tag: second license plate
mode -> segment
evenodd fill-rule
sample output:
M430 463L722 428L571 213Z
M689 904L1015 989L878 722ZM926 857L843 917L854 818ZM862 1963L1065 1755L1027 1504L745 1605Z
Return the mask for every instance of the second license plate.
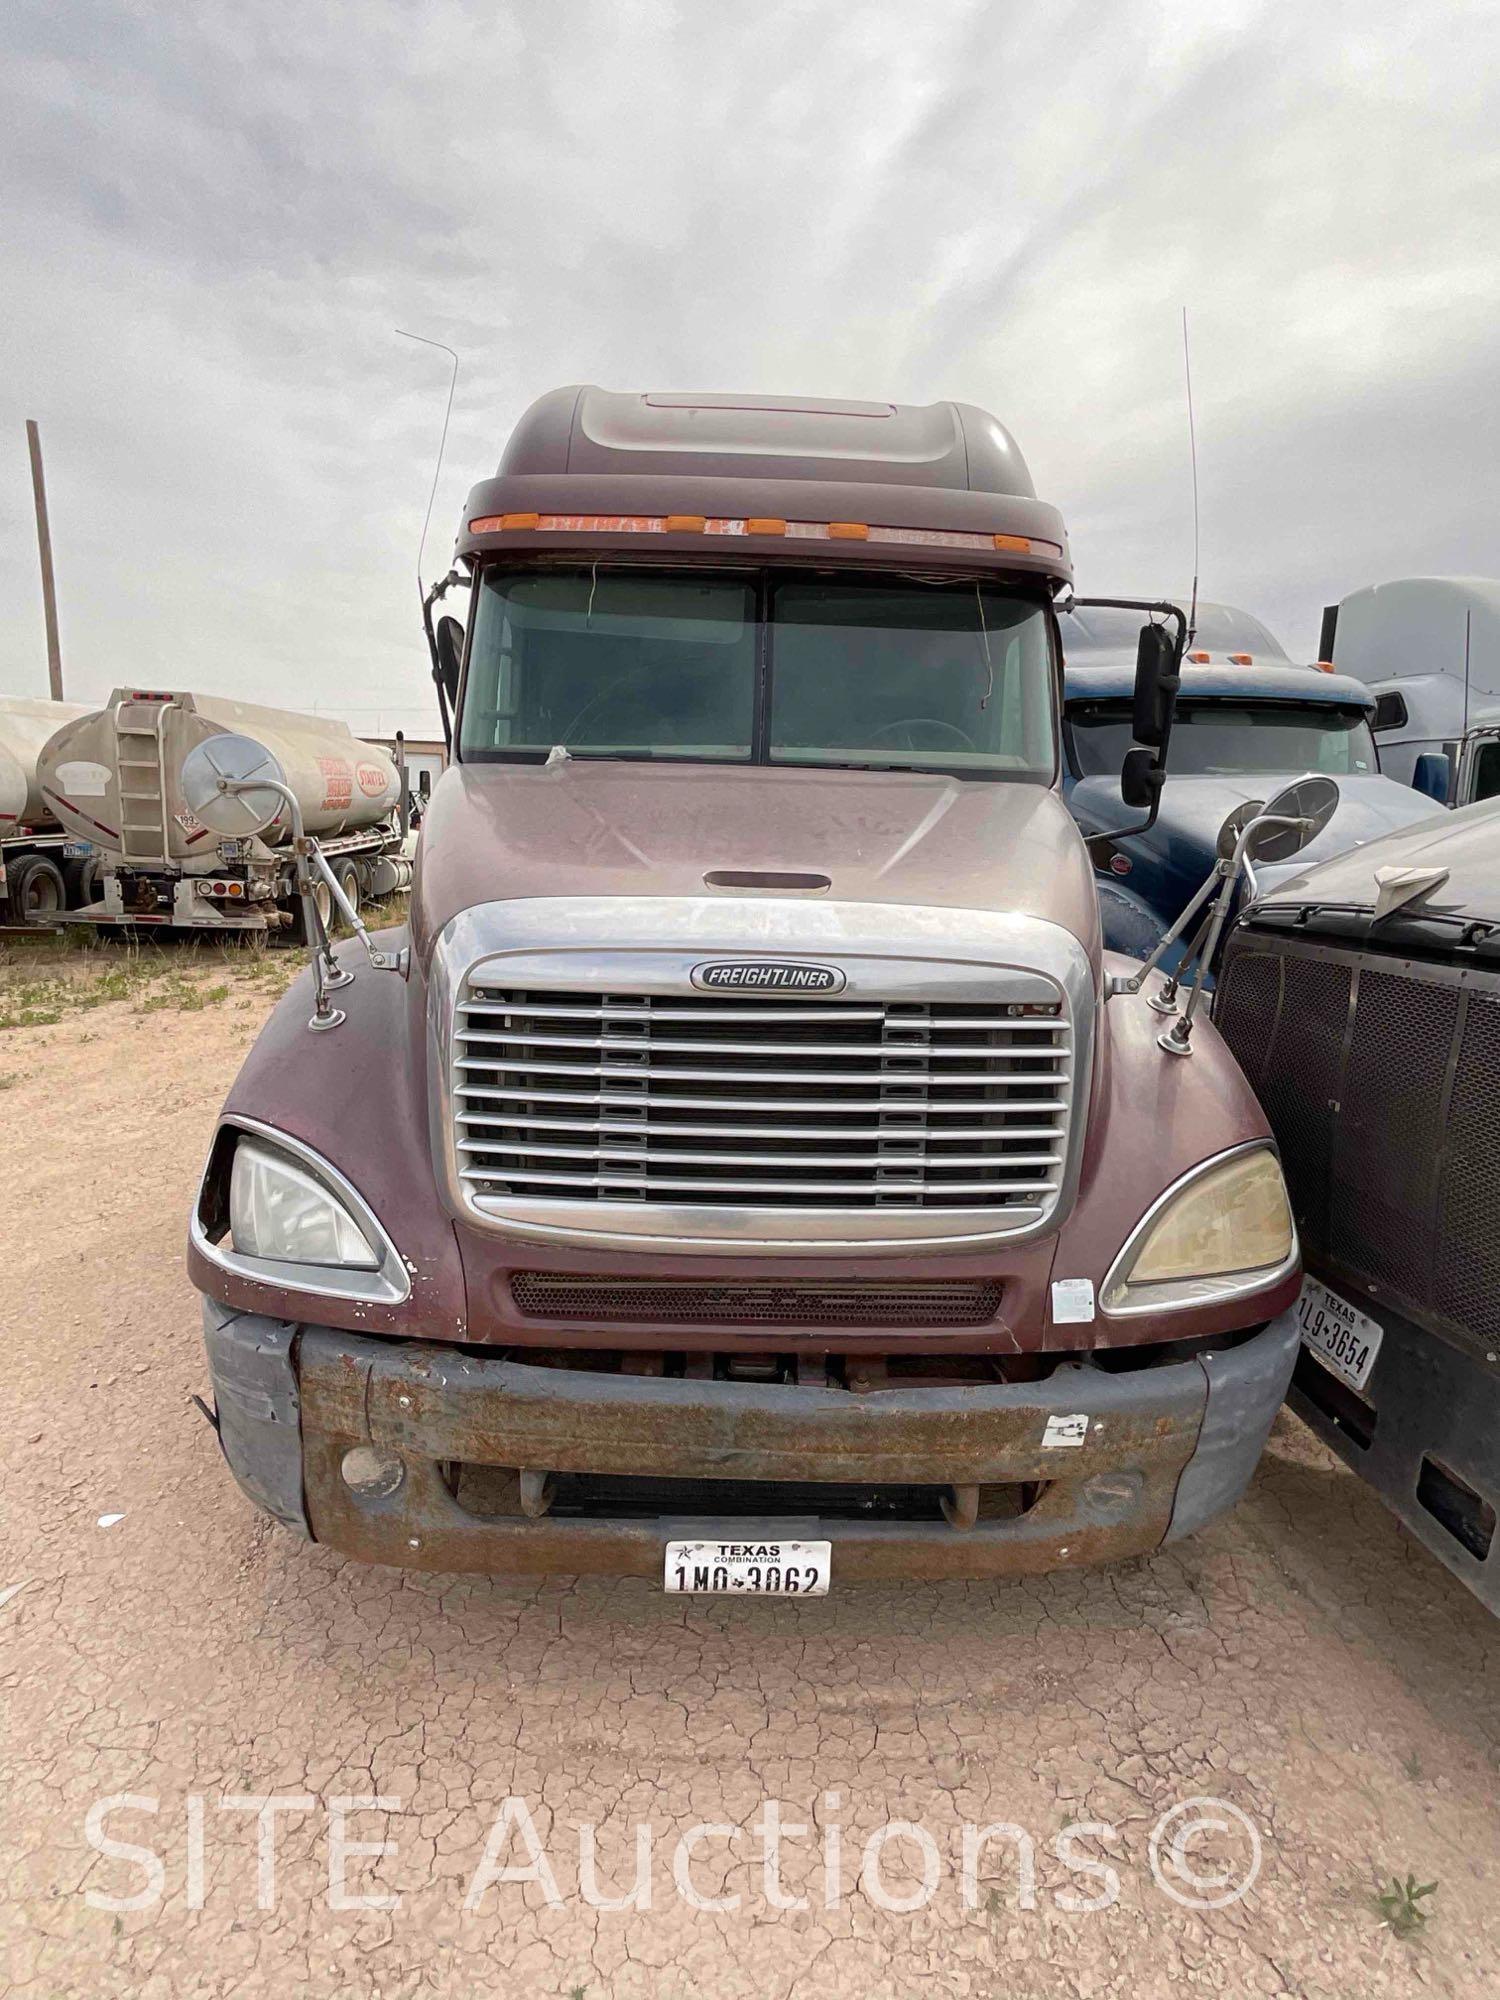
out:
M1305 1276L1297 1308L1302 1341L1325 1366L1356 1390L1362 1390L1369 1378L1383 1338L1383 1327L1315 1279Z

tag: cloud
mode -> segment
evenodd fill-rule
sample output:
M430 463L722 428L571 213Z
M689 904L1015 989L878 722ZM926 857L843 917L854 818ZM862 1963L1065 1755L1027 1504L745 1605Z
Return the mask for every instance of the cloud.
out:
M530 398L561 381L977 401L1005 419L1072 525L1081 585L1107 591L1183 588L1192 556L1178 308L1190 306L1200 442L1204 592L1252 607L1305 653L1323 601L1382 575L1496 568L1498 278L1492 220L1500 210L1500 17L1490 5L1389 6L900 4L510 5L369 0L358 8L21 0L6 12L0 134L7 200L0 268L0 689L40 690L45 676L22 418L40 418L47 453L70 693L102 697L118 680L160 680L339 712L367 730L434 723L416 609L415 557L447 384L443 357L395 338L398 325L453 343L464 363L428 550L429 576L443 567L463 499Z

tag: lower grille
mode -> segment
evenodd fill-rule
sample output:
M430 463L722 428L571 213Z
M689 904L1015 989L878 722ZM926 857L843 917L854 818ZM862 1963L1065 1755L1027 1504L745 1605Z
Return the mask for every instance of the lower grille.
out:
M952 1488L905 1485L858 1485L847 1482L798 1482L677 1479L561 1473L555 1477L548 1514L553 1518L657 1520L709 1515L716 1520L764 1520L767 1516L852 1521L881 1519L936 1523L943 1521L942 1499ZM455 1499L469 1514L488 1519L514 1517L520 1510L517 1476L507 1469L466 1463L457 1468ZM1017 1519L1029 1511L1046 1488L1037 1482L979 1487L978 1519L987 1522Z
M1073 1073L1071 1028L1062 1002L786 1000L785 996L613 993L502 989L470 975L455 1020L453 1080L460 1176L477 1201L514 1196L578 1203L647 1203L867 1211L955 1208L999 1212L1013 1229L1040 1220L1055 1207L1062 1184Z
M990 1323L999 1312L1003 1287L996 1281L942 1281L924 1284L876 1283L757 1282L704 1284L690 1281L575 1278L543 1273L514 1272L510 1288L517 1308L528 1317L547 1320L647 1323L689 1326L884 1327L905 1329L971 1327Z

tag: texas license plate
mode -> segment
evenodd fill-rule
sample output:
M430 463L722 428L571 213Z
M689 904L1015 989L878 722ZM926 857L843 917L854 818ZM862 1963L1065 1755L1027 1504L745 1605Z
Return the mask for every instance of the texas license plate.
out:
M668 1593L713 1594L820 1595L828 1592L831 1566L831 1544L827 1541L741 1541L669 1541L666 1550L664 1585Z
M1362 1390L1369 1378L1383 1338L1383 1327L1312 1277L1305 1277L1297 1308L1302 1342L1325 1366L1356 1390Z

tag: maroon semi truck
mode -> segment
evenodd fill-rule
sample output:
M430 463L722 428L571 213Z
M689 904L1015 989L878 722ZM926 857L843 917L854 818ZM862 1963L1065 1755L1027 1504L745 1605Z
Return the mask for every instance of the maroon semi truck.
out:
M1135 965L1104 953L1089 854L1059 794L1059 604L1072 593L1066 533L1003 426L978 409L565 389L534 404L466 508L449 585L468 589L469 613L432 634L453 755L424 823L409 927L365 963L348 942L286 995L230 1091L190 1227L221 1443L239 1485L282 1523L359 1558L453 1571L641 1573L674 1590L817 1591L855 1578L1013 1574L1129 1556L1198 1529L1244 1491L1293 1367L1300 1260L1275 1148L1259 1105L1208 1021L1171 1045ZM1144 610L1129 800L1157 790L1184 619L1168 605Z

